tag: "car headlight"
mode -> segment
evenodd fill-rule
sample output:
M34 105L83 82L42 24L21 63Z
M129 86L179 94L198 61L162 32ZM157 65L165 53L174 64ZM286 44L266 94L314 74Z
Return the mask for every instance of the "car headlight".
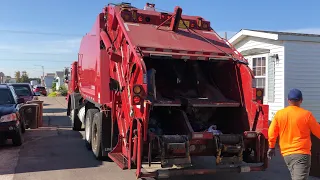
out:
M10 114L2 116L1 115L0 122L5 122L16 121L17 120L17 116L16 113L11 113L13 114Z

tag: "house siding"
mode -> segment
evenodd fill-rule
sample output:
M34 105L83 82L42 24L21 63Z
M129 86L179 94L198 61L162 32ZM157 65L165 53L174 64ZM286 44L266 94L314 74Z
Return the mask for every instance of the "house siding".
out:
M285 93L287 94L291 88L297 88L301 90L303 94L303 102L302 107L306 108L312 112L316 118L319 123L320 121L320 95L319 97L320 88L320 43L309 42L293 41L287 41L284 43L286 60L285 65Z
M284 47L282 41L277 41L254 37L247 37L238 43L239 44L234 45L235 47L239 52L255 48L263 48L268 49L270 50L270 54L278 54L279 60L275 62L274 77L274 101L272 102L268 102L268 92L265 92L264 100L264 104L268 104L269 106L269 120L271 121L275 113L280 109L284 107L284 86L283 88L284 80ZM266 84L265 91L269 90L268 89L268 76L267 75L266 77ZM249 60L249 66L252 67L251 65L252 63L250 59ZM266 76L268 73L269 72L266 72ZM265 68L268 69L268 67Z

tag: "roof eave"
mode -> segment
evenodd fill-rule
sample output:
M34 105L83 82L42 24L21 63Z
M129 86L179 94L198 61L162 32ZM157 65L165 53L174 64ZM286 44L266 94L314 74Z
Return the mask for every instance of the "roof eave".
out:
M277 40L288 41L296 41L311 42L315 42L320 43L320 37L307 36L303 36L287 35L279 35L279 39Z
M274 40L279 40L279 35L277 34L262 32L260 32L248 30L243 29L243 30L240 31L229 40L229 42L233 44L234 45L236 44L244 38L248 36L262 38Z

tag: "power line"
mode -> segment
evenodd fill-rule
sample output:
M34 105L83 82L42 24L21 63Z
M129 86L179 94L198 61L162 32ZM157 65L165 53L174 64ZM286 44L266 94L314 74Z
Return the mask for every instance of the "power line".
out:
M64 53L48 53L32 52L15 52L14 50L6 49L0 49L0 52L12 52L16 54L25 54L40 55L68 55L75 54L74 52Z
M35 61L50 62L73 62L74 60L67 61L55 60L34 60L20 59L0 59L0 61Z
M42 35L46 35L61 36L82 36L85 34L75 34L61 33L45 32L29 31L14 30L10 30L0 29L0 32L3 33L8 33L23 34L27 34Z

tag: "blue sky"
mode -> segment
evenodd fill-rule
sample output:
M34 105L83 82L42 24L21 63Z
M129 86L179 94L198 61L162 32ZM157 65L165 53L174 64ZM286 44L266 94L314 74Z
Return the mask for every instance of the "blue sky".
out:
M71 62L77 59L77 54L80 41L83 35L90 30L98 14L107 3L111 2L118 3L122 0L95 0L91 1L87 0L57 0L53 1L35 0L9 0L1 2L0 11L0 70L6 74L13 76L15 71L20 70L26 70L30 76L34 77L43 74L40 65L44 65L45 73L54 72L70 66ZM318 9L320 6L320 0L305 0L304 2L296 0L287 1L273 0L264 1L244 0L199 0L197 4L190 0L126 0L137 7L142 8L146 2L155 3L157 8L172 12L174 8L177 4L183 8L183 14L203 16L206 19L211 21L211 25L221 36L224 32L228 32L229 37L241 29L249 29L270 30L312 33L320 34L320 12Z

